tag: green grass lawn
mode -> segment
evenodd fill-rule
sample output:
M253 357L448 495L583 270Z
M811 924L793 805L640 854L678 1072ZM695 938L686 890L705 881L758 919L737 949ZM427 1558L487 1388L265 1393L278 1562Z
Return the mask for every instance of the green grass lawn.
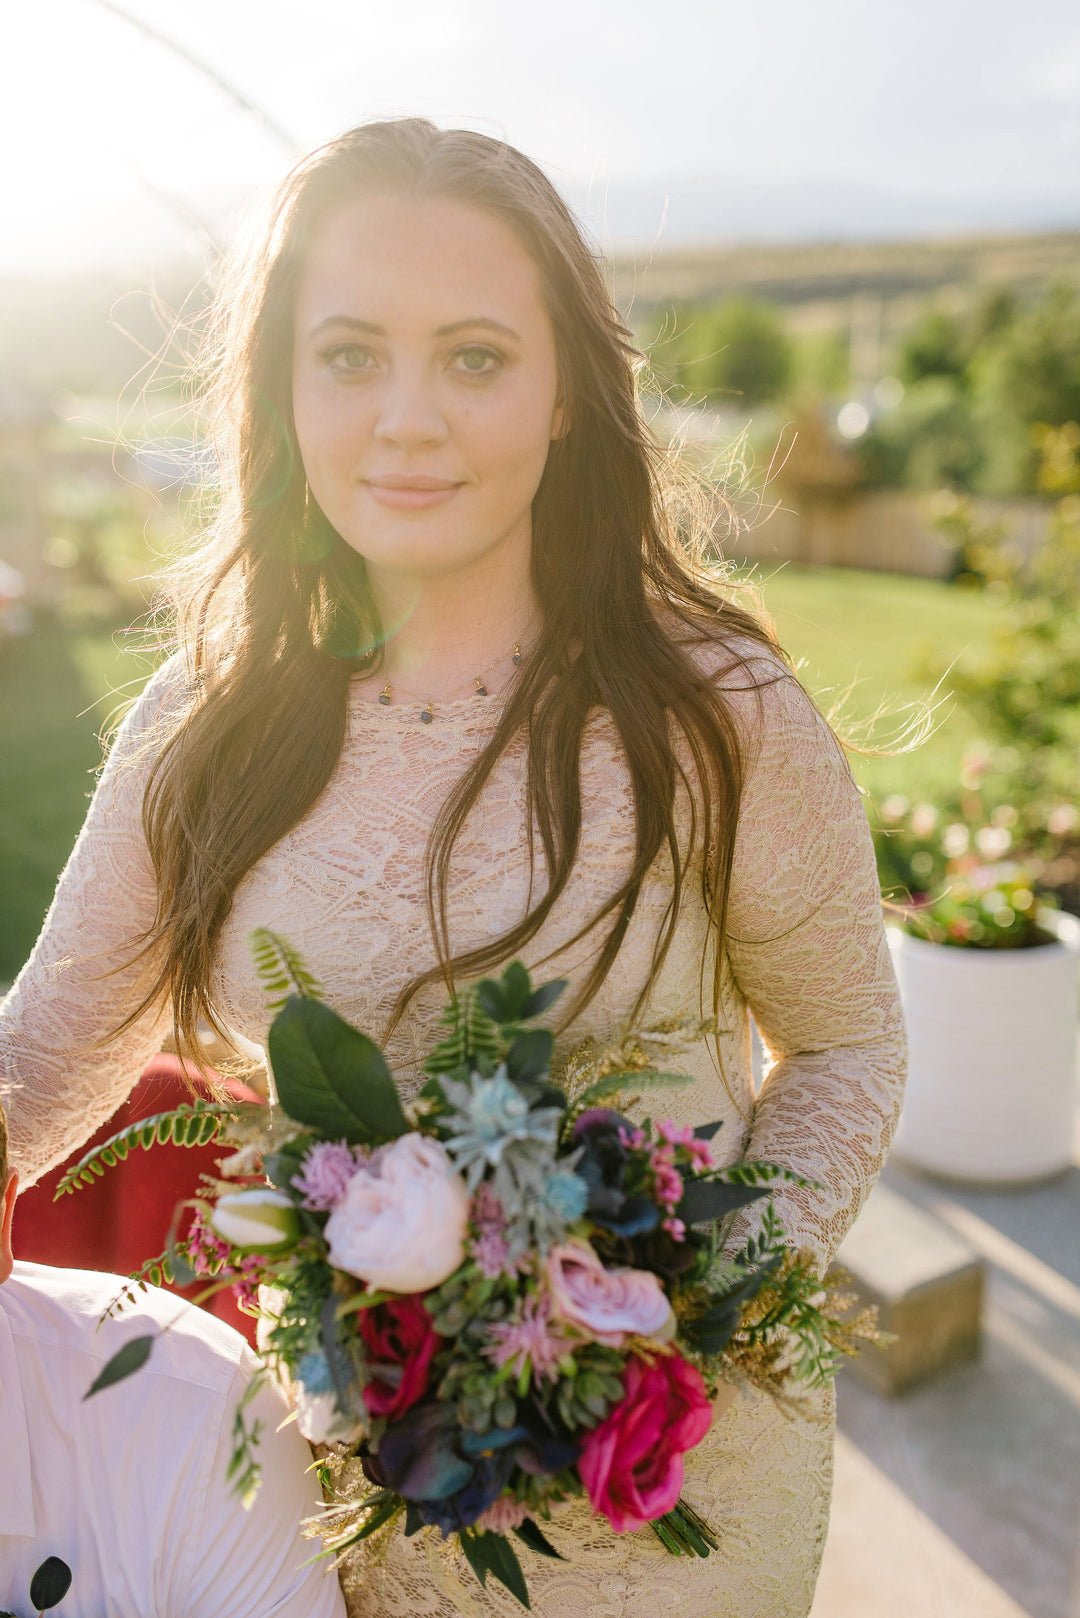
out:
M78 632L49 628L0 648L0 982L13 978L29 951L83 817L101 754L98 733L120 701L140 687L150 671L149 659L122 649L123 634ZM838 569L810 569L788 566L762 577L766 604L776 621L782 643L802 664L801 674L827 711L837 694L851 686L846 708L848 721L864 718L882 705L895 709L927 697L926 682L912 675L918 659L931 648L951 659L986 642L995 608L979 594L928 581ZM954 781L958 757L974 736L962 713L941 708L934 736L917 751L883 758L856 758L856 770L874 794L932 795ZM897 722L886 720L875 727L884 743Z
M886 750L886 757L853 756L856 773L877 799L894 792L932 797L955 786L959 758L979 735L966 713L947 698L936 700L932 735L912 752L888 751L906 721L933 696L933 680L919 669L932 656L946 664L972 653L978 656L989 640L999 607L982 592L915 578L836 568L798 568L791 565L759 574L767 609L773 616L782 645L800 662L800 674L825 711L842 696L841 731L859 736L859 723L884 710L864 741Z
M0 642L0 914L0 983L12 980L32 946L62 867L84 817L102 750L97 736L120 702L142 686L150 670L149 660L121 651L122 635L45 629L19 639Z

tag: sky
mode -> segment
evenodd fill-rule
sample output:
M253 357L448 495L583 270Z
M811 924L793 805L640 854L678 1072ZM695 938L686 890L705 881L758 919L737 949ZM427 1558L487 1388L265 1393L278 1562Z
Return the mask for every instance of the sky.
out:
M905 0L901 7L874 0L740 0L377 0L37 0L17 8L8 0L0 89L4 224L0 239L0 274L62 274L93 265L124 266L205 249L205 231L220 241L266 196L297 154L370 117L419 113L507 138L542 163L605 245L954 234L987 229L1080 228L1080 7L1072 0ZM115 12L117 6L177 43L264 111L280 132L239 108L219 86Z

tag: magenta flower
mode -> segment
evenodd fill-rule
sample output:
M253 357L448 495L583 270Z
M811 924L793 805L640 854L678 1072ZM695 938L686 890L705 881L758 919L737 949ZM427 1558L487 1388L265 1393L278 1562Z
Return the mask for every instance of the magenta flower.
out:
M648 1163L653 1174L655 1192L657 1201L672 1215L682 1199L683 1193L683 1179L674 1165L674 1147L668 1143L654 1148Z
M196 1275L207 1277L219 1276L230 1281L239 1307L250 1307L254 1305L260 1277L260 1257L251 1253L230 1264L229 1259L232 1249L216 1233L205 1219L201 1209L197 1207L187 1234L185 1245L188 1262Z
M522 1300L511 1322L494 1322L489 1329L494 1342L483 1350L498 1367L510 1364L515 1376L520 1376L527 1366L531 1366L534 1381L555 1380L559 1362L566 1353L568 1345L560 1326L551 1320L551 1303L547 1297L535 1296Z
M650 1362L631 1357L623 1373L624 1398L599 1426L586 1433L578 1471L595 1512L605 1512L615 1533L637 1530L671 1509L678 1500L684 1480L683 1454L702 1441L711 1424L712 1408L700 1373L674 1352Z
M292 1178L292 1185L304 1195L304 1208L313 1211L330 1211L343 1196L350 1180L361 1165L354 1151L344 1141L336 1142L319 1142L312 1146L303 1159L300 1173Z
M656 1124L657 1133L661 1139L674 1147L682 1147L690 1157L694 1168L700 1170L706 1170L715 1167L709 1142L695 1137L692 1125L676 1125L673 1120L663 1120Z

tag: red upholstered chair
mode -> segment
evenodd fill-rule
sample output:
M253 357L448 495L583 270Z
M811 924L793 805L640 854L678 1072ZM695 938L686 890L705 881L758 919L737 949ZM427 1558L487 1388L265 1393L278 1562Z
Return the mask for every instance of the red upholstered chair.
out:
M13 1233L15 1253L18 1259L67 1268L84 1268L126 1275L163 1250L177 1204L196 1193L201 1172L214 1173L222 1149L216 1145L188 1148L157 1144L147 1152L137 1149L93 1184L53 1202L54 1191L64 1171L88 1151L128 1125L192 1099L179 1059L163 1054L153 1058L132 1093L113 1118L63 1164L17 1198ZM231 1289L223 1289L207 1301L205 1307L254 1341L255 1321L237 1308ZM229 1093L237 1099L260 1102L261 1096L237 1081L225 1081ZM192 1082L206 1096L210 1091L196 1074ZM203 1284L177 1290L186 1295L197 1294Z

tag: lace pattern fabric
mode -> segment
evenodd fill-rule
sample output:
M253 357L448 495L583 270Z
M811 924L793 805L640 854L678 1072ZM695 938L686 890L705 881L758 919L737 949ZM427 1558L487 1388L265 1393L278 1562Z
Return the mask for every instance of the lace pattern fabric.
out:
M701 655L708 674L724 682L750 750L729 900L729 935L721 961L691 874L673 941L641 1020L710 1013L713 977L719 981L719 1033L682 1062L697 1083L670 1095L670 1112L682 1122L724 1121L714 1146L727 1162L747 1155L778 1160L818 1183L815 1190L784 1186L774 1200L790 1239L829 1262L880 1169L898 1114L906 1056L902 1020L884 933L871 837L859 795L832 736L793 677L761 649L745 648L738 664L719 646ZM305 818L270 850L239 886L218 950L213 999L225 1024L256 1044L265 1043L268 1012L245 942L253 926L271 926L297 945L336 1009L380 1039L401 986L432 963L424 890L424 848L440 803L490 735L494 704L479 698L452 705L427 726L412 708L383 707L353 699L347 739L331 781ZM34 953L0 1011L0 1077L9 1114L12 1160L31 1184L114 1112L159 1044L166 1018L150 1013L110 1039L132 991L132 972L115 970L153 915L154 884L140 822L147 736L164 704L185 698L185 672L175 661L157 675L123 727ZM658 1611L795 1618L809 1609L827 1512L831 1450L830 1401L795 1419L746 1394L688 1460L687 1495L722 1532L722 1553L691 1566L666 1554L650 1532L617 1538L575 1503L552 1534L567 1536L569 1564L529 1562L535 1610L553 1618L644 1618ZM535 979L582 976L596 939L567 943L619 882L633 847L632 797L619 748L607 718L599 713L587 731L582 760L583 828L573 880L525 955ZM530 899L521 750L505 754L457 847L448 901L452 940L459 949L499 934L521 916ZM656 935L671 901L671 873L661 858L650 874L614 968L586 1012L557 1038L562 1053L585 1034L614 1039L647 980ZM440 1618L454 1609L422 1544L400 1541L383 1566L349 1575L370 1586L354 1607L368 1618L408 1611ZM414 1094L444 996L438 985L416 996L387 1047L404 1095ZM752 1013L773 1061L759 1095L753 1087L749 1017ZM502 1611L499 1595L485 1594L478 1611Z

